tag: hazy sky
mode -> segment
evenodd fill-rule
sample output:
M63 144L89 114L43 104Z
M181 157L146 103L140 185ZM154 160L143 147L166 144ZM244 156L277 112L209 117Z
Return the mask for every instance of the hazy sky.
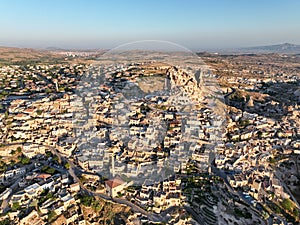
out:
M0 45L26 47L49 47L82 48L111 48L127 42L142 40L162 40L171 41L185 46L193 50L199 50L273 44L288 42L300 44L300 0L188 0L92 0L0 0Z

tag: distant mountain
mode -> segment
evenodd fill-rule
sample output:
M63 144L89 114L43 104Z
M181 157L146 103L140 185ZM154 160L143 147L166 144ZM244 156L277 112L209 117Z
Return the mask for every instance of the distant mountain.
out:
M273 53L292 54L300 54L300 45L291 44L289 43L284 43L282 44L272 45L262 46L250 47L246 48L242 48L238 49L238 52L251 53Z
M62 48L56 47L51 47L53 46L49 47L46 47L45 50L52 51L62 51L67 50Z

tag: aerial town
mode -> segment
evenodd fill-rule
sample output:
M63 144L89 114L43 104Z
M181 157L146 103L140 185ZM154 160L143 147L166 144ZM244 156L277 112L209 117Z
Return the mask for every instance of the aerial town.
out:
M109 63L100 69L94 62L100 52L44 52L49 55L42 62L27 58L12 62L4 59L0 61L0 99L0 224L40 225L47 224L59 225L122 224L209 224L245 224L291 225L300 223L300 172L300 56L279 54L250 54L228 55L199 53L198 57L209 67L209 71L201 68L196 74L179 65L146 60L141 62L121 63ZM213 83L216 90L209 87Z

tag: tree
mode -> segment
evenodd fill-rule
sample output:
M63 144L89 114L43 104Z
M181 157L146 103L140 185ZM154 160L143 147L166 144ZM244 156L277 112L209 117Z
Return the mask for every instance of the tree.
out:
M272 210L273 211L277 214L280 214L282 210L280 206L274 203L275 204L271 204L270 207Z
M89 207L94 204L95 199L94 197L85 195L86 196L81 196L80 199L81 203L85 206Z
M11 150L10 154L13 155L17 152L15 150Z
M66 163L65 166L66 169L69 169L70 167L69 163Z
M48 221L50 222L54 221L57 216L57 214L53 211L49 211L48 214Z
M22 151L21 147L18 147L17 150L18 153L21 153Z
M11 208L13 210L11 211L16 211L20 209L21 207L19 203L18 202L14 202Z
M21 163L24 165L29 164L30 163L30 159L28 157L24 157L21 159Z
M295 218L298 218L299 216L299 211L296 209L294 209L293 214Z
M44 172L52 175L57 171L55 169L48 166L45 166L41 169L43 173Z
M0 225L10 225L11 223L11 221L7 218L5 219L0 221Z
M46 196L48 200L49 199L51 199L55 196L54 195L52 192L48 192Z
M250 123L250 122L247 118L246 120L242 120L240 121L240 125L244 127L248 126Z
M269 162L272 164L275 164L276 162L277 161L273 158L269 158Z
M37 110L36 113L38 113L36 114L40 116L41 115L43 111L41 110Z
M9 114L8 111L5 111L5 119L8 119Z
M262 131L259 130L257 133L258 138L262 138Z
M0 162L0 171L2 172L6 171L7 167L7 164L5 162L1 161Z
M46 151L46 156L49 157L47 158L52 157L52 153L50 151Z
M54 155L52 159L54 161L58 162L59 158L57 155Z
M281 204L284 209L288 211L293 211L294 205L292 201L290 199L286 198L282 201L282 203Z

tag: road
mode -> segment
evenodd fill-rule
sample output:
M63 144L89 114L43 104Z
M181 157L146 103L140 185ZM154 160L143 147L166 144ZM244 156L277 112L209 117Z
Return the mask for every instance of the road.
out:
M168 214L171 213L179 207L171 207L162 212L158 214L146 211L137 205L125 199L121 198L112 198L108 195L101 193L94 192L90 190L85 187L77 176L74 170L78 168L77 167L72 160L68 159L63 156L52 146L38 144L38 145L48 147L51 151L51 152L59 157L60 162L66 161L70 166L68 170L64 169L56 169L62 172L68 172L75 182L79 183L82 191L91 196L96 196L108 201L111 201L116 203L125 205L131 208L135 212L140 213L146 216L154 222L167 222L169 218L168 219ZM205 224L205 217L201 215L195 211L190 207L184 205L184 209L189 213L197 220L200 225ZM213 173L218 176L223 178L225 182L229 189L234 193L236 193L232 188L227 179L227 175L218 170L212 166ZM243 200L241 196L237 193L242 201ZM15 144L23 144L21 143L12 143ZM250 206L252 209L254 208Z
M229 101L228 100L230 96L236 92L236 89L235 88L231 88L232 90L232 91L224 95L224 99L226 104L229 105Z
M168 212L163 212L160 214L156 214L145 211L145 210L131 202L125 199L119 198L112 198L108 195L102 193L98 193L90 190L85 187L75 173L74 169L76 168L76 165L71 161L67 159L65 160L67 160L69 165L70 165L69 172L69 174L73 177L74 181L79 183L82 190L86 193L91 196L96 196L108 201L111 201L116 203L121 204L128 206L135 212L137 212L147 216L149 219L155 222L162 222L166 220L165 216L170 210L169 208Z
M108 195L101 193L94 192L90 190L85 187L77 176L74 170L78 168L77 167L73 162L73 161L66 158L59 153L55 148L56 147L41 144L33 143L34 144L38 144L36 145L47 147L54 154L58 156L60 162L64 162L63 161L67 162L70 166L68 170L64 169L56 168L58 171L63 172L63 173L68 172L75 182L79 183L82 190L82 191L91 196L96 196L108 201L111 201L116 203L125 205L129 207L135 212L140 213L146 216L152 221L155 222L167 222L169 218L167 215L180 207L170 207L167 209L159 213L159 214L151 212L148 212L137 205L125 199L121 198L112 198ZM204 219L202 216L197 213L191 208L185 205L184 209L195 217L195 218L199 223L200 224L205 224ZM24 142L18 142L16 143L11 143L6 145L15 145L24 144ZM16 182L16 186L17 184L19 182Z
M112 198L108 195L102 193L98 193L90 190L85 187L81 182L73 170L77 167L76 166L72 161L68 160L69 166L70 164L69 172L73 179L80 184L82 190L86 193L91 196L96 196L108 201L110 201L130 207L134 212L140 213L146 216L152 221L155 222L167 222L169 218L168 214L173 212L174 211L180 207L176 206L173 206L163 211L158 214L156 213L148 212L137 205L125 199L121 198ZM195 219L201 224L205 224L204 220L202 217L189 207L185 206L185 210L192 214L196 216Z

